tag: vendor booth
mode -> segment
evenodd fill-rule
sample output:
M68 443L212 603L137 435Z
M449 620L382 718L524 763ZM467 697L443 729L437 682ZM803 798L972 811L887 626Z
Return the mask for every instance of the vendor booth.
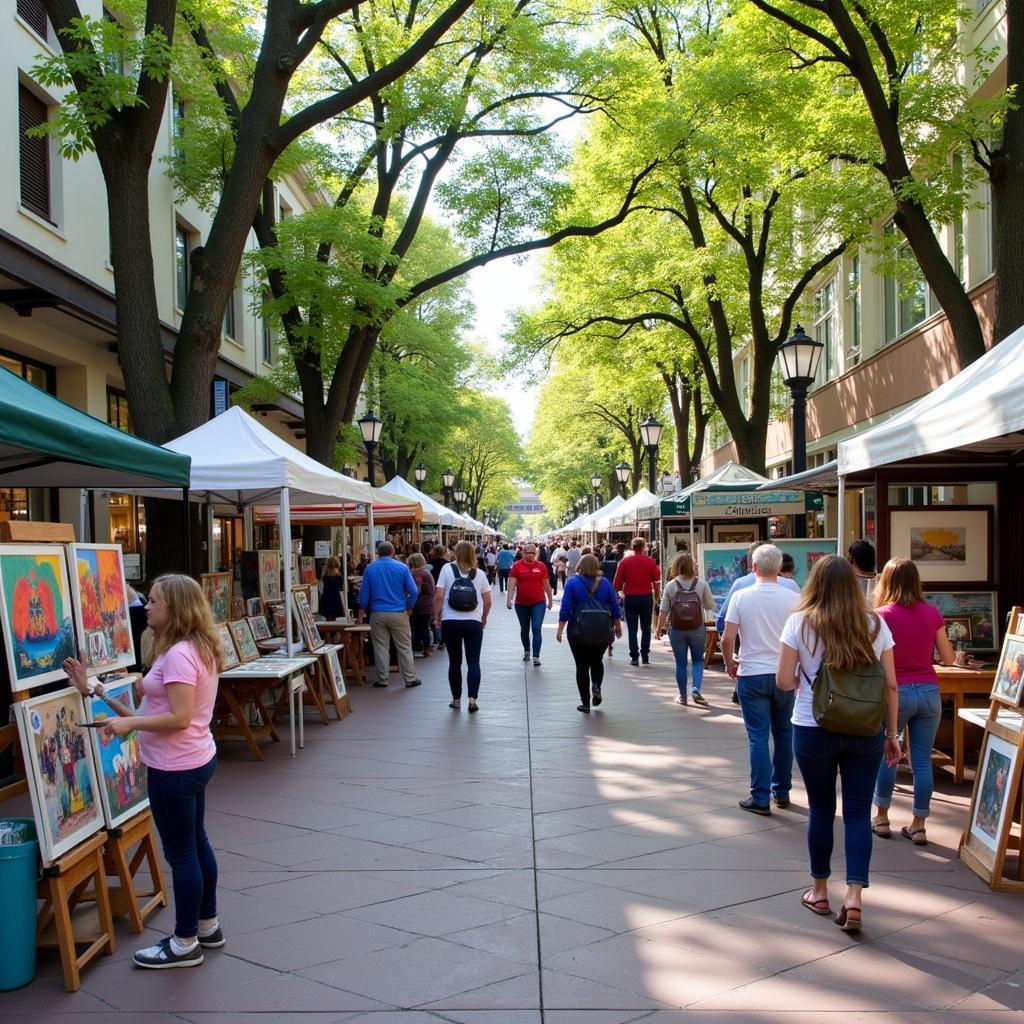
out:
M655 496L646 488L642 488L633 495L624 501L616 508L604 514L595 513L592 525L595 534L628 533L635 532L640 528L639 511L656 500Z

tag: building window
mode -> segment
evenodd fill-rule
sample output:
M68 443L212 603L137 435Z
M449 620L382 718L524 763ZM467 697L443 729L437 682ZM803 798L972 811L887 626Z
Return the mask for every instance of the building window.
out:
M175 234L176 301L179 309L184 309L187 299L190 276L191 264L190 254L192 246L190 233L181 223L177 223Z
M274 333L271 325L269 313L264 309L261 317L262 333L262 360L264 364L273 366L274 361ZM268 290L263 296L264 304L269 304L272 298Z
M749 357L744 357L740 362L737 386L740 403L745 415L749 415L750 367L750 361Z
M889 342L905 334L928 316L930 293L926 285L920 267L906 240L898 241L899 236L894 224L886 226L887 246L894 253L895 259L894 275L887 276L884 280L884 341Z
M46 102L24 85L19 84L20 197L22 206L53 223L51 211L51 186L49 140L45 137L35 137L25 134L30 130L45 125L48 120L48 108Z
M814 307L813 327L815 340L821 342L824 346L819 364L816 383L819 386L836 377L839 371L836 344L837 338L835 292L836 281L834 277L815 292L813 301Z
M177 157L183 156L183 141L185 129L186 105L184 100L172 97L172 118L171 129L173 154Z
M108 424L127 433L133 432L126 394L122 391L107 387L107 420Z
M121 545L125 554L145 554L145 507L143 499L129 494L111 493L108 507L109 515L110 542Z
M54 368L27 360L15 353L0 351L0 366L6 369L39 388L51 394L55 394L55 377Z
M861 277L861 264L859 255L854 255L850 262L850 269L847 279L847 301L849 309L849 319L851 334L851 343L846 350L846 367L854 367L860 362L862 334Z
M17 0L16 8L18 16L44 40L48 38L47 26L48 27L45 5L41 0Z
M232 293L226 305L223 321L223 334L232 340L236 339L235 300L235 294Z

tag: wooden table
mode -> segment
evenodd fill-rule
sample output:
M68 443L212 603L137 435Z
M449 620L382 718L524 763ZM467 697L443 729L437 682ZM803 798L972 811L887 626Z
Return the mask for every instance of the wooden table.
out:
M986 696L990 694L995 674L995 669L974 669L935 665L941 697L952 697L954 706L953 729L953 752L954 780L958 785L964 782L964 720L960 713L964 709L964 695L973 695Z
M341 650L342 671L351 676L355 684L361 686L365 685L365 657L363 647L365 637L369 632L369 625L355 623L351 620L339 619L332 622L326 621L317 621L317 627L325 641L341 644Z

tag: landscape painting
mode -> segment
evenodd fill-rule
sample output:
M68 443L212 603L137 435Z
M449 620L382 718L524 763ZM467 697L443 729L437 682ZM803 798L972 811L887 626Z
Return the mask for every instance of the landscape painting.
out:
M200 575L200 580L203 591L212 610L215 624L229 621L232 611L232 573L206 573Z
M893 508L890 513L890 558L906 557L914 563L923 583L934 583L986 585L992 578L992 537L993 509L989 506L920 506Z
M702 544L697 546L701 577L707 582L715 600L716 615L720 612L732 583L747 573L746 558L748 544Z
M991 733L987 733L978 778L977 788L970 827L970 833L994 853L997 849L1009 804L1008 798L1017 751L1016 747Z
M961 527L939 527L933 528L910 526L910 558L914 563L928 562L949 565L963 565L966 561L966 529Z
M801 588L806 585L811 570L814 564L824 556L837 554L839 542L835 539L779 539L771 541L784 553L788 553L793 557L795 566L794 575L794 580Z
M72 568L71 579L74 612L79 634L82 640L82 659L89 674L111 671L118 667L129 667L136 662L128 609L127 593L121 545L107 544L73 544L68 549Z
M137 731L122 737L110 736L100 729L94 729L89 732L100 777L100 792L105 821L108 828L115 828L148 806L147 769L141 759ZM106 695L133 710L135 706L132 681L126 681L104 687ZM90 720L95 722L114 717L117 713L101 698L94 695L87 699Z
M1024 638L1016 635L1006 635L999 663L996 672L991 693L992 698L1015 707L1021 703L1022 691L1024 691Z
M996 605L996 594L992 591L980 591L972 592L952 591L948 592L925 592L925 600L941 613L952 643L960 643L964 651L992 651L998 648ZM960 636L954 641L952 633L961 634L968 627L968 636Z
M82 695L72 687L15 704L33 808L44 865L51 863L104 826L96 773L86 732L80 725L87 719Z
M281 578L281 563L280 552L276 550L265 549L258 552L259 584L259 595L265 605L270 602L277 602L282 600Z
M64 548L57 545L27 545L5 544L0 547L0 616L12 690L16 692L66 677L60 665L64 660L77 654L71 595Z

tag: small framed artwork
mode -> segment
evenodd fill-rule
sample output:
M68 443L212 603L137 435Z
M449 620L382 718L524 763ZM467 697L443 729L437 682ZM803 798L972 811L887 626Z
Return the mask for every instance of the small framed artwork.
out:
M712 541L716 543L737 544L749 544L761 540L759 527L755 524L712 523Z
M1012 706L1020 706L1024 684L1024 637L1014 634L1008 634L1005 638L991 693L993 699Z
M237 621L246 617L246 601L240 595L231 597L231 621Z
M102 828L104 820L91 744L82 725L86 720L84 700L77 690L69 687L15 704L31 799L43 863L48 865Z
M236 667L241 663L229 627L227 623L218 623L215 628L222 652L222 669L227 670Z
M943 619L947 637L953 645L968 643L972 640L972 619L968 616L944 616Z
M1007 816L1011 804L1010 797L1018 748L1006 740L986 731L971 811L969 833L993 853L997 853L1004 828L1008 827Z
M922 506L893 509L890 513L890 556L908 558L915 564L923 582L967 583L986 584L992 580L992 540L993 510L991 506Z
M267 640L271 638L272 634L265 615L257 615L246 618L253 636L256 641Z
M296 588L293 592L292 605L293 615L303 641L309 651L314 651L323 646L323 642L313 618L313 614L304 588Z
M212 610L215 623L226 623L231 618L232 588L232 573L207 573L200 576L200 581L203 591Z
M133 665L135 661L134 644L130 625L122 550L120 545L106 544L71 544L68 549L71 570L70 578L75 620L82 642L82 659L89 675Z
M998 649L999 645L996 593L992 591L936 591L924 593L926 602L936 608L942 616L951 642L955 644L960 643L964 651L993 651Z
M335 693L338 698L344 698L347 694L347 689L340 663L338 655L338 649L336 645L332 645L328 648L326 656Z
M698 546L699 573L709 586L716 605L716 615L720 613L729 589L735 581L747 573L746 557L748 544L722 544L702 544Z
M316 580L315 559L311 556L300 556L299 576L302 583L307 584L315 584Z
M117 827L149 805L147 769L140 756L138 733L134 731L122 737L109 736L101 729L92 729L89 734L100 779L100 795L107 829ZM105 694L134 711L136 707L132 680L105 686ZM90 722L96 722L116 716L116 712L100 697L93 695L86 699Z
M262 602L259 597L251 598L245 600L245 617L249 618L254 617L261 616L263 609Z
M272 636L281 637L285 635L286 621L285 606L283 602L274 604L268 608L268 618L271 625Z
M256 644L255 639L248 622L244 618L237 621L230 622L228 626L240 660L243 664L256 660L261 656Z
M281 575L281 560L280 551L268 549L258 551L259 587L259 596L265 604L282 600Z
M835 555L838 551L838 539L795 539L779 538L772 542L785 554L789 554L793 557L795 567L793 577L795 581L801 588L806 585L811 569L816 562L827 555Z

